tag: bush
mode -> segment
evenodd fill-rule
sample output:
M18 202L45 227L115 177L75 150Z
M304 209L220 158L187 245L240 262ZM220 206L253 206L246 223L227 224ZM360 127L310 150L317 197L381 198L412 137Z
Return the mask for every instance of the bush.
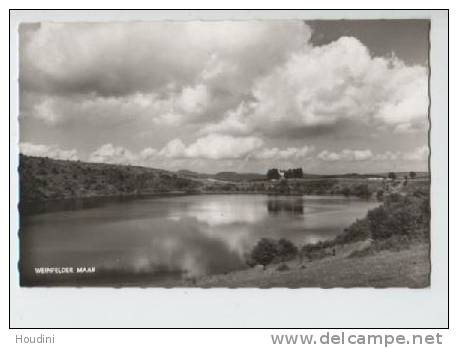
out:
M349 187L347 186L346 186L342 188L341 192L344 196L348 197L351 193L351 191Z
M420 197L410 196L405 197L398 194L392 194L385 200L384 204L368 212L367 217L372 238L377 239L384 239L389 238L394 235L399 236L405 235L415 239L421 237L429 237L429 222L430 218L429 211L429 196L424 196Z
M365 218L357 220L333 240L305 245L302 249L302 253L311 259L319 258L328 256L329 252L329 248L338 244L344 244L351 243L372 238L374 241L367 251L362 250L355 252L353 256L362 256L372 252L385 249L398 250L406 248L413 243L429 241L430 235L430 204L428 190L415 190L412 195L404 196L400 194L392 194L386 197L383 204L376 208L370 210Z
M277 241L272 239L264 238L257 243L251 252L250 257L251 260L248 263L253 265L260 264L265 266L271 263L281 261L285 261L290 259L294 257L298 253L298 249L292 242L288 240L283 238Z
M284 264L282 264L277 267L277 271L286 271L290 270L290 267L286 264L282 263Z
M334 239L337 244L344 244L364 240L370 237L370 233L369 224L367 219L357 219L354 223L347 228L345 228L343 232Z
M253 249L251 253L251 258L256 264L260 264L265 266L271 263L278 254L278 247L277 242L271 239L263 238L256 245Z
M290 241L286 239L282 238L278 242L277 248L278 256L283 260L289 259L293 257L297 254L298 250L298 248Z
M354 190L354 194L359 197L366 198L368 198L371 194L371 193L367 184L361 184L357 186L356 186Z

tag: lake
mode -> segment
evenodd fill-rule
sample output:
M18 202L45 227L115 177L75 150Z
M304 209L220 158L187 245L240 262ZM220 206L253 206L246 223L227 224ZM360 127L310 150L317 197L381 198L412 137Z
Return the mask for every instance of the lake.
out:
M137 285L166 286L170 281L226 272L246 268L246 256L257 241L264 237L279 239L286 238L299 246L333 238L358 218L364 217L369 209L378 206L378 202L339 196L285 196L217 194L205 195L170 196L122 201L115 201L87 209L59 211L23 216L21 220L21 283L26 286L41 285L91 285L114 286ZM96 272L92 273L37 275L34 267L95 267Z

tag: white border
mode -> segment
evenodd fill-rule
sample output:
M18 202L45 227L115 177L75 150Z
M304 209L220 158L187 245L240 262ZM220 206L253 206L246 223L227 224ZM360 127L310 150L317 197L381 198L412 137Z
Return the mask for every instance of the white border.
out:
M446 327L448 323L447 263L448 201L448 126L447 122L448 110L447 86L448 82L448 19L446 11L411 10L407 11L379 10L370 11L342 10L323 11L317 10L295 11L134 11L61 11L14 11L10 18L11 61L10 96L11 109L10 118L10 179L10 218L11 258L10 273L11 309L10 323L12 328L41 327L215 327L286 327L329 328L370 327L389 328ZM431 18L431 91L432 103L431 110L432 130L431 134L432 206L432 288L419 290L405 289L267 289L135 289L19 288L17 271L18 251L17 230L18 226L17 203L18 195L17 190L18 90L17 27L19 22L36 21L76 21L179 20L205 19L209 20L234 19L256 19L298 18L309 19L330 19Z

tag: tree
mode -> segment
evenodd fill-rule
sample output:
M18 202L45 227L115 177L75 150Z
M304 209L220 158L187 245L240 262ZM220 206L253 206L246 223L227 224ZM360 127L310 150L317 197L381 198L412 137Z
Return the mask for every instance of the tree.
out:
M272 168L274 169L269 169L267 172L267 179L269 180L273 180L273 179L277 180L280 179L280 174L277 168Z
M285 172L285 178L302 178L303 176L303 172L302 168L295 168L293 169L289 169L286 171Z
M393 172L389 172L388 174L388 178L392 179L393 180L397 179L396 178L396 174Z
M413 179L416 177L416 172L411 171L409 172L409 176L412 180Z

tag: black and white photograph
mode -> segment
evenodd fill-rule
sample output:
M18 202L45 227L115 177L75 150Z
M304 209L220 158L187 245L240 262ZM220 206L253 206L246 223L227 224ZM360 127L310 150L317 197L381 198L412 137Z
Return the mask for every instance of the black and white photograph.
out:
M18 282L24 287L258 288L429 288L431 284L431 234L447 231L431 231L430 184L430 129L435 124L430 114L430 19L366 19L325 20L317 19L240 20L67 21L21 22L18 28L19 138L18 180L19 242Z

